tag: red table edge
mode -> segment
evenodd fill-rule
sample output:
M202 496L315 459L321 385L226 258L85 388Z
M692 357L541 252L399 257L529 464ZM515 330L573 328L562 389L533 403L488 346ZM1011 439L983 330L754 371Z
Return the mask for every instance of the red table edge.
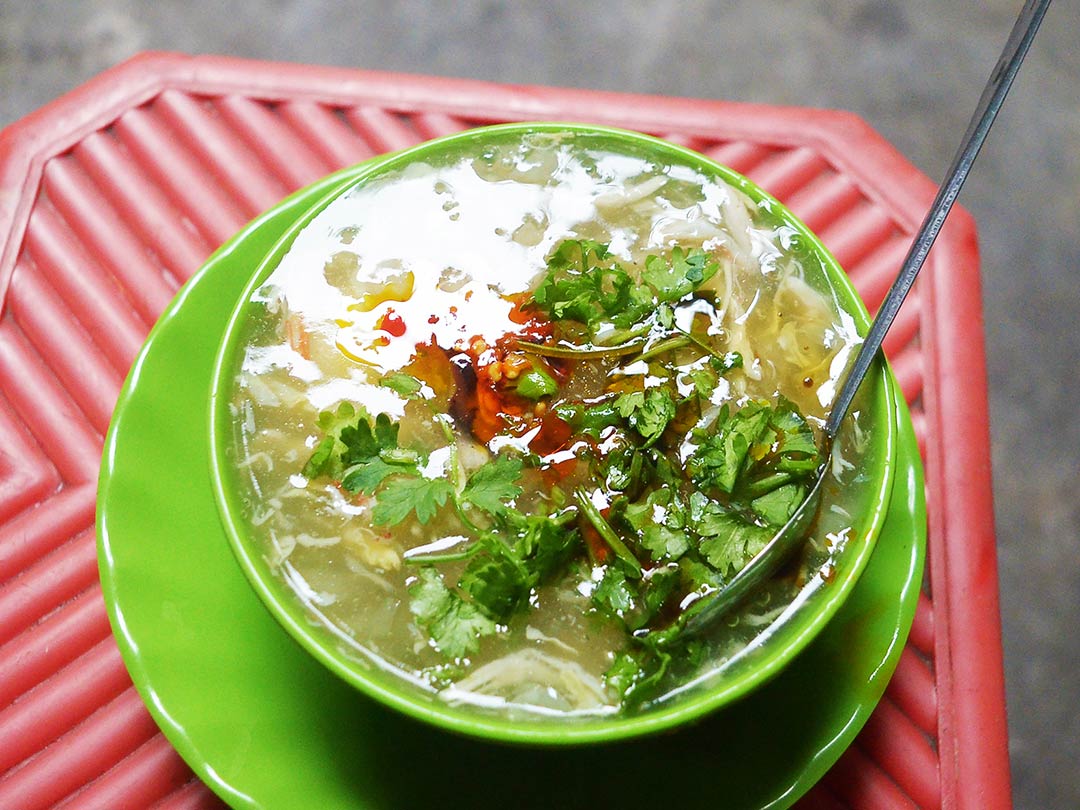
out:
M520 85L350 69L318 67L222 57L150 52L130 58L0 132L0 232L7 235L0 254L0 313L46 162L115 120L123 112L173 88L204 95L240 93L267 101L300 99L349 107L361 96L399 111L443 112L476 120L579 120L615 124L655 133L688 133L727 140L749 138L779 146L811 143L838 169L859 167L860 187L871 199L887 202L905 230L916 228L936 191L933 183L858 116L843 111L817 110L808 118L806 108ZM929 482L936 482L931 497L931 535L950 539L930 546L930 572L934 606L935 667L939 696L938 740L943 806L962 808L1011 807L996 555L993 519L986 375L975 224L967 211L957 208L938 240L949 245L953 268L938 259L945 251L934 251L921 288L929 303L921 324L922 339L948 348L948 352L929 351L927 372L939 383L925 402L930 435L942 439L925 447ZM798 131L798 139L777 139L776 131Z

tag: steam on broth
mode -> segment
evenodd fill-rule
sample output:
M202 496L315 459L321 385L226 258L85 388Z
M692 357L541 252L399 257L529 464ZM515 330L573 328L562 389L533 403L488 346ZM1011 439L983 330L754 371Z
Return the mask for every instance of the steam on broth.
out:
M336 199L306 227L252 300L231 407L236 427L233 450L245 514L269 564L352 655L390 670L443 698L506 712L565 715L633 710L669 699L744 656L775 619L822 587L870 493L857 467L865 442L857 417L841 437L825 506L800 557L703 640L681 638L678 617L729 580L791 514L820 460L815 442L838 376L859 336L797 232L734 187L687 165L607 149L584 135L495 136L479 154L464 147L438 164L418 163L378 175Z

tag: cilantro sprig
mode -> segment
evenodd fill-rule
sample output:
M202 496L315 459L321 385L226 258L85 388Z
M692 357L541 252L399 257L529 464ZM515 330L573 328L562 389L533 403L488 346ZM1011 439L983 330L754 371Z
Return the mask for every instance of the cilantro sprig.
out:
M372 420L365 410L346 404L320 417L319 423L329 431L303 469L310 478L329 475L347 492L373 497L372 523L383 526L396 525L413 516L421 523L427 523L446 506L452 506L473 539L466 549L453 556L469 560L456 586L447 585L440 573L423 556L406 560L421 566L417 578L409 588L410 606L418 624L427 629L433 645L451 660L461 658L476 651L480 639L498 631L526 602L533 589L559 572L580 545L580 535L572 525L577 513L568 509L545 515L525 515L511 508L523 489L520 484L523 468L522 458L499 456L466 476L458 466L455 452L449 453L449 469L440 476L430 477L431 454L399 445L399 425L382 413ZM388 378L388 386L409 397L418 396L421 388L408 382L407 374Z
M726 404L709 431L696 431L694 438L701 442L687 461L687 469L694 484L703 490L724 494L734 501L748 504L751 511L769 525L781 527L795 510L805 493L804 483L823 461L810 424L789 401L782 399L775 408L764 402L750 402L733 413Z
M436 569L427 567L420 570L417 579L409 588L411 612L416 616L417 623L428 630L432 641L439 650L451 658L461 658L477 650L482 637L493 633L497 630L495 621L476 606L463 599L459 594L447 587L442 577Z
M611 253L609 245L590 240L564 240L547 260L547 272L534 294L534 305L553 321L575 321L584 326L592 342L609 345L623 342L630 338L647 334L657 326L671 329L671 304L689 295L717 272L719 265L702 249L684 251L676 246L668 256L650 255L637 279Z
M518 482L523 468L519 458L499 457L470 474L459 491L452 483L462 477L453 448L449 456L450 476L428 474L432 454L400 446L398 439L399 425L383 412L372 421L365 411L346 404L334 412L320 417L320 423L331 427L332 433L321 441L302 472L309 479L325 475L337 480L345 492L374 496L372 523L382 526L397 525L413 514L420 523L428 523L449 501L467 527L476 528L471 512L485 514L490 519L503 514L522 490Z
M525 606L536 588L556 576L580 548L580 534L570 525L575 517L573 512L559 512L548 515L527 515L507 510L493 526L476 540L468 552L468 563L455 586L447 585L442 574L433 565L423 565L410 589L410 610L417 616L417 621L428 630L433 645L448 658L459 659L477 651L481 638L495 633Z

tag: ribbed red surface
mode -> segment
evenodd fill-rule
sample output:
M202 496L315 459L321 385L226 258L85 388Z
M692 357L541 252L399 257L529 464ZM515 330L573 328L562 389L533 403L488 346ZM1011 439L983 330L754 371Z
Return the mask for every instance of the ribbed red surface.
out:
M285 194L347 164L473 125L516 120L580 120L638 129L690 146L750 176L785 202L819 234L849 272L871 309L883 298L933 191L932 184L859 120L844 113L536 88L199 57L147 55L115 69L0 134L0 286L0 807L218 807L218 800L196 780L156 728L131 685L109 631L97 578L93 533L95 484L103 439L120 384L150 326L176 290L224 239ZM907 303L885 345L912 414L926 466L930 527L928 580L909 640L883 700L850 750L798 806L805 808L1005 808L1010 802L990 492L984 369L974 225L963 211L954 214L931 257L932 269Z

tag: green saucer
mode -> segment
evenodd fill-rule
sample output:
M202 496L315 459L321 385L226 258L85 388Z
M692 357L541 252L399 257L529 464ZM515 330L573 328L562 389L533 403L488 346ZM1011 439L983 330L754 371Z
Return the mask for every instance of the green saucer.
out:
M889 514L870 562L847 601L819 637L781 674L748 697L688 729L639 741L563 750L512 748L466 739L427 727L380 706L333 676L289 638L251 591L230 550L218 518L209 477L209 450L205 427L206 397L218 336L255 263L311 204L358 173L355 167L307 188L258 219L214 255L165 311L135 363L119 399L105 448L98 501L99 562L103 589L113 630L131 677L159 726L195 772L233 807L314 808L652 807L659 802L678 807L781 808L793 803L835 762L871 713L893 672L913 617L921 583L926 525L921 465L906 407L900 407L897 475Z

